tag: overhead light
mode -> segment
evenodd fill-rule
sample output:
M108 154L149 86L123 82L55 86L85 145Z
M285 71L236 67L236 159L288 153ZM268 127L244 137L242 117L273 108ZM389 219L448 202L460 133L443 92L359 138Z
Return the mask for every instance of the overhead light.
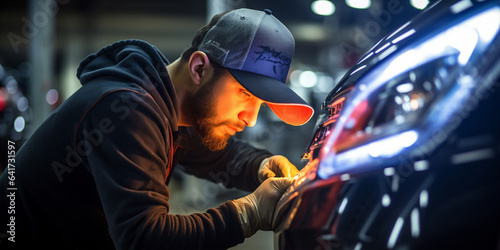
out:
M315 23L298 23L291 25L287 28L292 32L296 41L317 42L326 40L328 37L329 32L322 25Z
M52 89L46 93L46 100L48 104L52 105L56 104L59 98L58 90Z
M370 7L371 5L371 0L347 0L345 1L347 5L353 8L360 9L366 9Z
M336 10L335 6L331 1L327 0L316 0L311 4L311 8L314 13L318 15L327 16L332 15L335 11Z
M23 131L25 127L25 119L21 116L19 116L15 119L14 124L14 128L16 132L20 132L19 133Z
M300 73L299 78L299 84L303 87L307 88L311 88L315 86L316 85L318 81L318 77L316 73L312 71L304 71Z
M429 0L410 0L410 4L415 8L421 10L422 10L428 6L429 2Z

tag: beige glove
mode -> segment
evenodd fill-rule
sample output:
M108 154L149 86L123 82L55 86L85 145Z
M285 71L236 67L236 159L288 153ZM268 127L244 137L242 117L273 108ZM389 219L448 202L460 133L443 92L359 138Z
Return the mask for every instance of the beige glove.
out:
M238 211L244 235L247 238L251 236L258 230L272 230L275 225L272 225L273 216L276 204L282 195L293 182L293 178L269 178L262 183L253 193L233 201Z
M280 155L276 155L271 157L270 157L263 160L258 171L258 178L261 183L265 180L270 177L295 177L299 172L297 168L285 157Z

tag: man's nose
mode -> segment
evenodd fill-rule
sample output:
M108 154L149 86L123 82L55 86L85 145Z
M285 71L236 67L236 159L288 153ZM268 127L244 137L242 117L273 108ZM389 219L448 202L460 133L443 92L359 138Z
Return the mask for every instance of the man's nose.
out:
M245 122L246 126L251 127L255 126L260 108L261 105L259 104L251 104L253 105L248 105L244 110L239 113L239 119Z

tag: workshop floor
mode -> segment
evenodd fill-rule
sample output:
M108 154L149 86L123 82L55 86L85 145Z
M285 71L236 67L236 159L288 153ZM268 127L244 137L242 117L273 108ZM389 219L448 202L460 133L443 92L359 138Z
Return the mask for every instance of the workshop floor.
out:
M214 208L228 200L234 199L245 195L245 193L235 190L229 190L219 185L184 174L180 174L176 178L172 178L169 187L171 195L170 202L171 209L170 213L175 214L190 214L200 212L204 212L209 208ZM243 243L230 249L231 250L252 250L256 249L263 250L273 250L273 231L259 231Z

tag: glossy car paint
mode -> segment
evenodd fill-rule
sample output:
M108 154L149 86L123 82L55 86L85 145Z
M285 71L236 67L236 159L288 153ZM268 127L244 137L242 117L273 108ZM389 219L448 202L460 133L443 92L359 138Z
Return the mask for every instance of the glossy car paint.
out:
M310 161L296 178L294 183L278 203L276 215L284 220L275 230L275 249L500 249L500 117L497 110L500 105L500 1L443 1L430 8L383 39L364 55L336 86L325 100L314 136L303 158Z

